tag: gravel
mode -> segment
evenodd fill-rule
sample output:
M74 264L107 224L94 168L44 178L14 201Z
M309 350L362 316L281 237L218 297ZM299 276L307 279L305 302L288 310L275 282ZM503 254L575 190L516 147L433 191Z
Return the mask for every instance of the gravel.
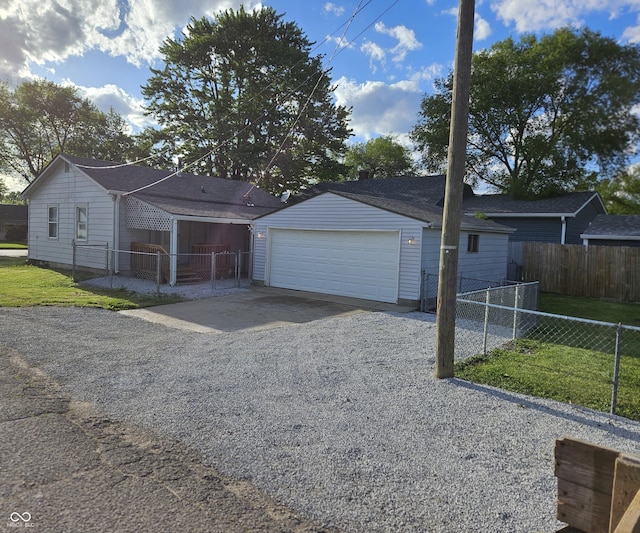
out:
M14 348L60 381L77 399L94 402L111 416L180 440L225 474L249 480L283 503L327 524L352 532L520 532L551 531L562 526L555 519L556 483L553 472L555 439L566 435L637 453L640 440L640 423L566 404L519 395L458 380L437 380L433 377L435 324L431 314L361 313L270 329L218 334L202 334L176 330L109 311L68 308L0 309L0 344Z

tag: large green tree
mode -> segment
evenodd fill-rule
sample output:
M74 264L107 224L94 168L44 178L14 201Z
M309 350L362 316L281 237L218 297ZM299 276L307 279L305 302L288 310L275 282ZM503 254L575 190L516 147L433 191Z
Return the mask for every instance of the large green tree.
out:
M606 178L599 181L595 184L595 188L600 195L606 207L609 214L627 215L629 214L640 215L640 165L636 164L625 171L611 178Z
M636 45L621 45L614 40L587 29L579 31L563 28L540 38L527 34L518 41L509 38L475 54L472 60L472 68L467 166L467 177L472 183L483 180L500 191L519 198L542 197L585 187L597 175L604 178L611 177L625 167L638 142L640 131L640 121L632 109L640 103L640 47ZM430 170L442 171L446 162L451 101L452 75L436 82L436 93L423 99L419 120L412 133L412 138L423 154L423 161Z
M381 136L362 143L356 143L348 148L345 157L345 165L349 168L347 176L352 179L357 177L360 170L369 172L369 179L380 179L389 177L406 175L414 172L414 164L409 150L398 142L391 136Z
M182 155L190 170L202 174L249 181L260 179L260 186L273 192L289 189L296 190L312 181L329 179L342 169L337 162L345 152L344 141L351 135L347 124L348 110L333 103L329 74L323 69L321 56L311 57L311 43L294 23L285 22L271 7L249 12L242 9L224 11L213 19L192 19L181 39L168 39L161 48L165 67L152 70L152 75L143 89L148 111L163 128L162 152Z
M0 169L29 183L34 180L51 160L61 151L80 156L119 160L126 158L126 149L134 143L126 131L126 125L123 118L112 110L107 114L100 111L87 99L80 96L75 88L64 86L45 80L23 82L13 90L5 83L0 85Z

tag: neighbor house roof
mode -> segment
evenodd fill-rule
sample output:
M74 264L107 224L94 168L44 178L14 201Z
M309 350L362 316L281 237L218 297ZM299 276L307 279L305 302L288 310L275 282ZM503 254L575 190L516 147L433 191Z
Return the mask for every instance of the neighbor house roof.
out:
M420 177L398 177L383 179L372 179L340 182L320 183L298 194L291 202L301 201L323 192L342 192L368 195L391 200L405 201L414 205L418 204L443 207L444 203L446 178L443 174ZM596 192L571 192L555 197L536 200L516 200L506 195L498 194L475 195L472 188L464 183L463 198L463 212L470 216L477 212L493 217L570 217L575 216L594 199L603 204Z
M586 239L627 240L640 240L640 215L598 215L581 235L581 238Z
M446 178L443 174L420 177L397 177L382 179L370 179L354 181L334 182L327 182L319 183L298 194L292 201L301 201L324 192L338 192L363 194L392 200L405 201L442 207L444 203L444 197ZM464 196L473 195L473 190L465 184Z
M463 206L465 213L480 212L495 217L555 217L564 216L571 217L575 216L590 202L595 198L598 202L602 203L597 192L570 192L560 196L534 200L517 200L506 195L494 194L471 196L464 199Z
M399 200L382 196L340 191L330 191L321 194L333 194L369 205L390 212L425 222L427 223L429 227L441 228L443 220L443 208L438 206L430 205L417 201ZM465 230L495 232L500 233L510 233L516 230L487 219L480 219L470 216L461 216L461 229Z
M184 173L176 175L171 171L85 158L62 154L58 157L74 165L108 192L132 196L159 208L173 215L192 217L207 217L250 220L273 211L281 206L281 201L265 191L247 182ZM46 179L46 170L22 193L27 198L41 179Z

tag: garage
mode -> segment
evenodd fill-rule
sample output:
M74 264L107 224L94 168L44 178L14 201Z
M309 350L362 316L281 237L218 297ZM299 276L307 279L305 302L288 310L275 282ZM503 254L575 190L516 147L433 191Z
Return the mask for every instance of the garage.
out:
M373 231L269 229L269 253L268 282L270 286L395 303L398 297L400 235L398 231Z

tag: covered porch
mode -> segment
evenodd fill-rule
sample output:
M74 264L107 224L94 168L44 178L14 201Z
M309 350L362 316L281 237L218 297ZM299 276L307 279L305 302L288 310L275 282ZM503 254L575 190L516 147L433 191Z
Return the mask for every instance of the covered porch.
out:
M120 249L130 251L127 271L129 269L135 277L159 277L162 283L176 284L195 283L210 280L214 275L217 279L241 274L248 275L251 269L251 220L181 215L171 214L132 197L128 197L126 207L126 228L118 240Z

